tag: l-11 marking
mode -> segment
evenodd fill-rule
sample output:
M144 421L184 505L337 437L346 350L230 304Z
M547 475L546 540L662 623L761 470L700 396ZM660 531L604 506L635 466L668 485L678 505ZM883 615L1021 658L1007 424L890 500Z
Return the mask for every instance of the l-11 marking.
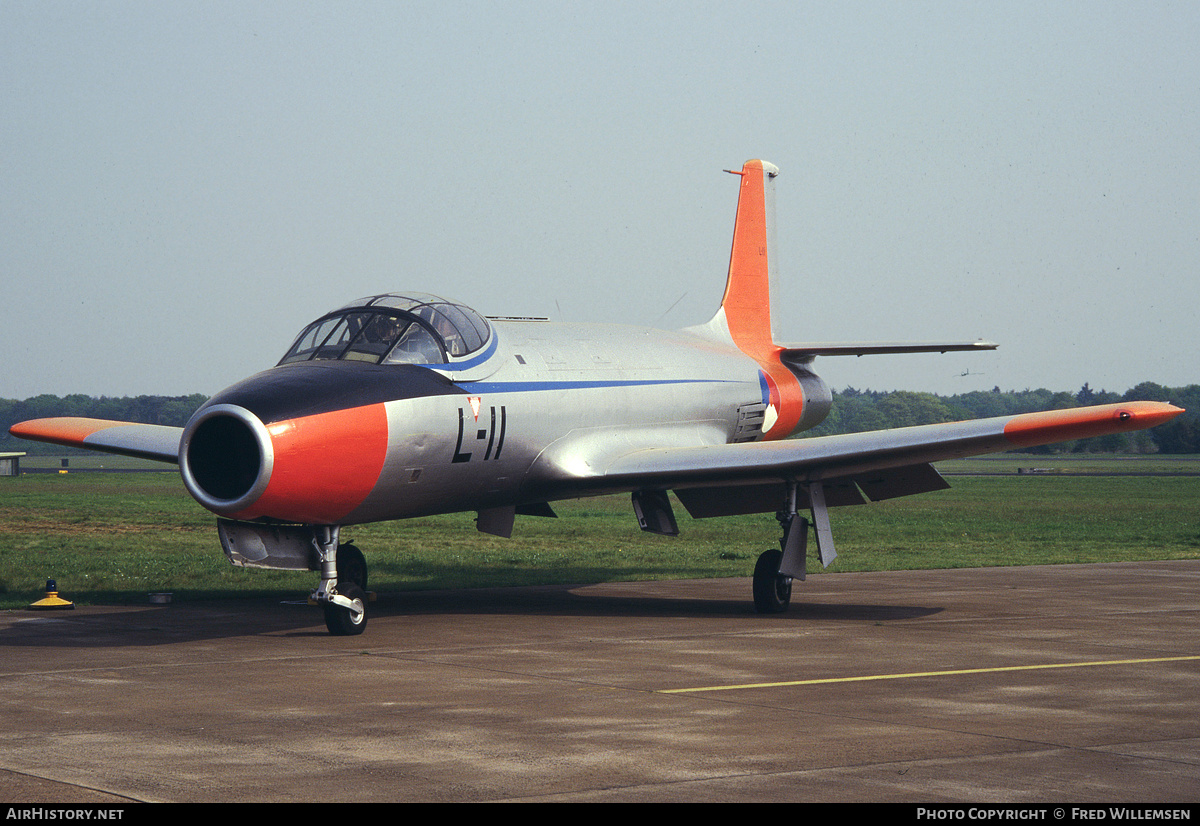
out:
M341 525L476 510L479 530L508 537L518 514L551 516L553 500L627 492L643 530L677 535L670 490L694 518L774 512L783 530L779 548L763 552L754 567L753 592L756 609L767 614L788 608L793 579L804 579L810 527L822 565L835 558L829 508L948 488L931 463L947 459L1153 427L1183 412L1169 403L1137 402L806 439L784 438L821 423L831 407L831 392L812 367L821 356L988 350L991 342L778 343L771 324L770 285L775 275L773 191L777 168L754 159L742 167L730 262L722 303L708 323L673 332L627 326L566 324L530 319L487 319L463 305L427 294L382 294L359 299L318 319L303 330L278 365L229 387L204 404L184 428L73 418L28 421L10 428L16 436L178 463L188 493L217 516L221 545L234 565L320 571L313 597L333 634L360 634L367 622L367 566L360 551L338 542Z
M485 428L472 427L466 423L466 411L460 407L458 411L459 424L458 437L452 459L453 463L469 462L482 444L486 442L482 460L499 460L503 448L507 425L506 405L499 406L499 422L497 426L497 407L493 405L490 408L490 425ZM475 451L464 451L464 434L467 434L469 446L470 431L474 431ZM478 423L479 407L479 397L473 397L470 401L475 423Z

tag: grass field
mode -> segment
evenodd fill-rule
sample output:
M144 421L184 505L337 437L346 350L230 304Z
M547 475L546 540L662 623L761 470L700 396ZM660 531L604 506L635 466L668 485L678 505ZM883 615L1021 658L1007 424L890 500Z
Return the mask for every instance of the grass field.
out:
M1006 476L952 477L952 490L832 511L839 558L827 572L1200 558L1200 476L1085 476L1054 470L1054 457L1018 457ZM174 473L79 473L27 475L0 480L0 609L22 608L41 596L46 578L56 578L63 595L80 604L145 603L150 592L170 591L177 600L277 593L282 599L303 596L316 582L315 574L235 569L220 552L213 516L194 503ZM694 521L677 505L682 537L668 538L639 532L627 496L554 503L560 519L519 517L512 540L477 533L470 513L344 528L342 541L354 541L368 556L373 591L653 579L749 576L758 553L777 542L779 530L771 514ZM1171 461L1170 470L1198 472L1200 459ZM1017 476L1015 467L1038 467L1045 473ZM1138 460L1117 459L1121 470L1133 470ZM1152 459L1139 467L1161 472Z

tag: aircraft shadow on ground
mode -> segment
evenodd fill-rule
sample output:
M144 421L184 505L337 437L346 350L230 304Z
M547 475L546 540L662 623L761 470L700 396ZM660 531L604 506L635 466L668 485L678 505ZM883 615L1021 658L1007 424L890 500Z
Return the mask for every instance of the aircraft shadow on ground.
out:
M940 612L941 607L904 606L880 604L832 604L808 602L795 598L788 612L763 617L755 612L748 591L745 598L721 598L673 597L668 594L641 595L603 593L600 586L561 585L452 591L395 593L380 596L377 613L385 615L486 614L521 614L558 616L697 618L733 618L768 621L827 620L831 619L872 621L916 618Z
M696 598L659 593L648 595L603 593L600 586L557 585L440 591L383 592L371 606L371 624L362 637L350 638L369 645L380 622L404 617L517 615L547 617L726 619L737 624L752 623L773 627L788 624L835 621L868 623L917 619L941 613L942 607L885 604L823 603L795 600L787 612L774 615L757 615L749 599ZM267 597L189 600L185 594L176 594L176 603L164 606L96 606L77 611L19 613L8 627L0 628L0 648L48 647L53 648L89 648L159 646L202 640L269 635L328 637L320 610L305 604L304 595L289 590ZM660 592L666 589L662 583L645 583Z

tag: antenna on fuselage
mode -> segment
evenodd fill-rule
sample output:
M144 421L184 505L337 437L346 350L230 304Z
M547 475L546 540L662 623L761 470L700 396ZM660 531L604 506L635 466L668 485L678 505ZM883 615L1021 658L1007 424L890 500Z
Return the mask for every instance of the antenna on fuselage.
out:
M657 327L660 323L674 308L677 305L687 296L687 290L682 295L665 310L651 326Z

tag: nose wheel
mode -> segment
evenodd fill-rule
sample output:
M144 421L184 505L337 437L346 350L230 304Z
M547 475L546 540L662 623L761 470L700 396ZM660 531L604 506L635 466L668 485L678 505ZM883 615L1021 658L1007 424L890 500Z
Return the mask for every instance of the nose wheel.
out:
M349 636L361 634L366 628L368 595L366 591L367 567L362 553L352 544L338 545L339 526L314 526L314 543L320 555L322 580L312 594L311 600L321 606L327 628L333 636Z
M338 585L338 601L327 601L322 604L326 626L330 633L335 636L351 636L361 634L365 629L367 622L366 604L367 600L365 592L353 582ZM342 599L346 600L349 604L343 606Z

